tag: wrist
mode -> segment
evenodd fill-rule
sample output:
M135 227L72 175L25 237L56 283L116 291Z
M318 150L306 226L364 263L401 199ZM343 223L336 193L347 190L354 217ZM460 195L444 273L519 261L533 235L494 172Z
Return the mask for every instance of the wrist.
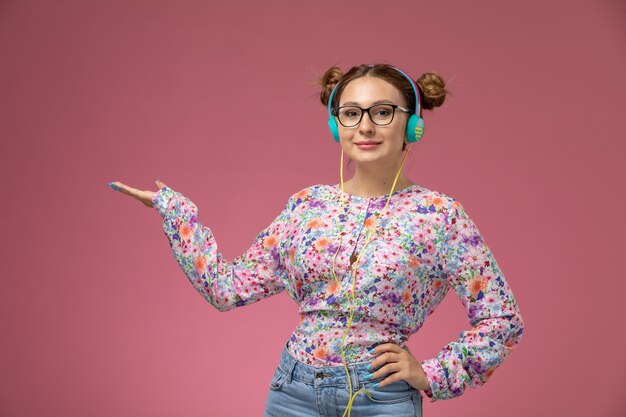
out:
M418 374L406 381L406 382L414 388L418 390L422 390L424 391L428 389L430 389L430 384L423 371L420 371Z

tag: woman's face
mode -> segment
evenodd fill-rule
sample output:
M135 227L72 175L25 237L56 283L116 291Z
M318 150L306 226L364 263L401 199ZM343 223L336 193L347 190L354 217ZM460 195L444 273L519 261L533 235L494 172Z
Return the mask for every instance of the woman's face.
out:
M409 114L396 109L392 122L388 125L383 126L375 125L365 111L359 124L353 127L345 127L338 122L340 142L345 154L358 165L369 164L379 165L383 168L394 167L399 163L402 157L402 148L405 140L406 126ZM365 76L353 80L348 83L341 94L339 106L354 105L363 108L368 108L372 105L382 103L392 104L407 107L399 90L390 83L380 78Z

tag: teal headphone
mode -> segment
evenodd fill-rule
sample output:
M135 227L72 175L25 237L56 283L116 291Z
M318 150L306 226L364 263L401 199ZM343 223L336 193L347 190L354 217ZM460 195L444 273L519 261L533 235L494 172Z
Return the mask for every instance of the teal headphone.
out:
M421 107L420 98L417 87L411 78L407 74L395 67L391 67L405 77L409 82L414 91L416 99L416 108L415 113L410 116L407 123L406 132L407 142L412 143L419 141L422 137L424 129L424 120L419 116ZM329 98L328 109L329 118L328 123L330 130L336 142L340 140L336 117L332 114L332 104L333 98L339 84L338 82L334 87Z

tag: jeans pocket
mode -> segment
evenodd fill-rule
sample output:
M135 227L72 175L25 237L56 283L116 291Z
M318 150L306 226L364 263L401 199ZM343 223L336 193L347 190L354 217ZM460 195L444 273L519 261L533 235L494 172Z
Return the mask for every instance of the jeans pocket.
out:
M286 373L279 367L277 367L270 383L270 385L269 389L274 391L280 388L283 384L286 379Z
M406 401L411 401L414 395L420 396L418 391L404 381L396 381L388 385L381 387L372 387L373 382L364 384L363 388L367 389L370 393L369 395L365 392L365 396L374 403L389 404L400 403Z

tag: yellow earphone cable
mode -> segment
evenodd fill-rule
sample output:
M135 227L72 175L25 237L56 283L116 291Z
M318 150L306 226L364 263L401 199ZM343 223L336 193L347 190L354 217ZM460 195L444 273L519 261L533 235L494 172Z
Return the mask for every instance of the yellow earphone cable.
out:
M350 315L341 341L342 359L347 376L349 386L350 398L348 402L347 407L342 416L351 416L351 410L353 401L360 392L364 392L371 397L371 393L366 389L359 390L353 393L353 388L351 379L345 356L344 344L353 320L357 269L361 256L364 252L365 248L369 243L375 229L378 225L379 217L369 232L366 240L354 263L353 270L353 278L351 300L350 311ZM387 201L382 211L384 213L389 203L406 158L410 151L411 146L410 143L403 157L399 168L397 172L390 192L388 196ZM342 148L340 164L340 178L342 194L341 195L342 208L345 214L344 192L343 169L343 150ZM332 270L332 276L339 284L339 281L335 273L335 262L343 241L343 235L341 235L340 243L333 259ZM340 230L340 235L343 231L343 224Z

